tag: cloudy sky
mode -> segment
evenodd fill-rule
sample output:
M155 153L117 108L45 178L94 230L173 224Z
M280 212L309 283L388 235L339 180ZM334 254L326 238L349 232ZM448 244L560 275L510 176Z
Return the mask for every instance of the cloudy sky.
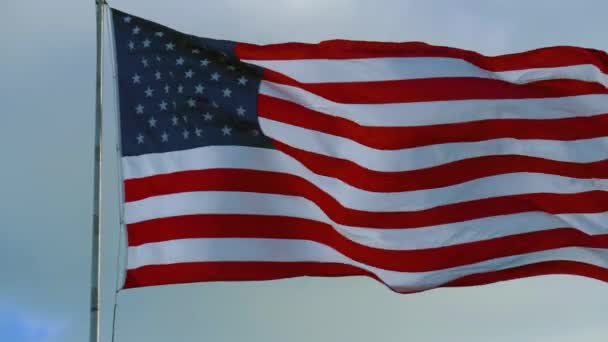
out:
M94 0L0 0L0 150L2 154L0 180L0 341L23 342L78 342L87 341L91 218L95 58L95 23ZM608 337L608 286L597 281L569 276L547 276L473 288L441 289L413 295L397 295L368 278L319 279L307 278L258 283L215 283L147 288L120 292L117 297L116 342L217 341L446 341L606 341ZM552 45L576 45L608 50L608 2L604 0L470 0L466 1L436 0L277 0L271 1L237 0L207 1L185 0L113 0L111 6L196 35L257 43L296 41L314 42L335 38L393 41L421 41L476 50L486 54L501 54ZM112 63L106 58L103 190L103 342L110 341L114 293L121 270L116 263L121 260L118 202L117 156L115 150L115 105Z

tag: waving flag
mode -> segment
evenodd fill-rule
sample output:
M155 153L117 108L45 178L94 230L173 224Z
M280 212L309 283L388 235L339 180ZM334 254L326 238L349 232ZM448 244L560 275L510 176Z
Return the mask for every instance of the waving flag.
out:
M290 43L262 46L194 37L113 9L119 88L125 219L128 235L127 287L219 280L264 280L300 276L371 276L398 292L414 292L442 286L474 285L543 274L575 274L608 281L608 55L601 51L572 47L554 47L490 58L474 52L419 43L389 43L334 40L315 44Z

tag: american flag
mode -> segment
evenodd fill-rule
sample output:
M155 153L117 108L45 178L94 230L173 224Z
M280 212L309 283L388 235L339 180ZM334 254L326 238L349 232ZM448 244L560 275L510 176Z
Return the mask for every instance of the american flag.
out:
M300 276L371 276L397 292L415 292L443 286L469 286L544 274L574 274L608 281L608 54L596 50L573 47L551 47L520 53L490 57L469 51L420 43L390 43L335 40L312 44L290 43L263 46L195 37L113 9L114 38L118 72L125 219L128 236L126 288L166 284L226 280L264 280Z

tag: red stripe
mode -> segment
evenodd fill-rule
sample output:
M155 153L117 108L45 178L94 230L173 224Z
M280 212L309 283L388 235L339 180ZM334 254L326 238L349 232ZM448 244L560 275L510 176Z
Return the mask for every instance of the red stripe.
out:
M561 79L539 81L523 84L516 84L500 80L468 77L434 78L410 79L404 80L332 83L301 83L265 68L264 73L264 79L270 81L297 87L339 103L362 104L404 103L415 102L461 100L480 99L511 99L548 98L594 94L607 94L608 90L605 86L599 83L581 81L577 80Z
M322 132L346 138L376 149L402 149L428 145L461 142L472 142L503 138L526 139L569 140L586 139L608 136L608 114L598 115L587 117L576 117L556 119L494 119L469 122L408 127L385 127L363 126L347 119L337 117L312 110L288 101L260 94L258 98L258 111L260 117L282 122L299 127Z
M442 286L470 286L487 284L521 278L545 275L555 275L559 274L576 275L595 279L608 282L608 270L598 266L572 261L547 261L508 269L490 272L474 274L457 279Z
M592 64L608 74L608 54L601 50L567 46L559 46L542 48L518 53L495 56L485 56L477 52L449 47L436 46L420 42L405 42L399 43L338 40L331 40L315 44L297 43L289 43L265 45L238 43L235 48L236 54L240 59L263 60L321 59L342 59L365 58L394 57L446 57L462 59L487 70L494 71L502 71L537 68L557 67L584 64Z
M607 178L608 159L591 163L580 163L556 161L534 157L514 155L497 155L478 157L461 160L428 168L408 171L394 172L383 172L367 169L349 160L342 159L326 156L295 148L274 140L273 146L297 160L313 172L321 175L339 179L346 183L358 188L378 192L395 192L428 189L452 185L484 177L508 173L525 172L551 174L577 178L594 178L603 179Z
M325 245L358 262L387 270L406 272L425 272L460 266L497 258L567 247L608 248L608 234L591 236L572 228L559 228L543 231L525 233L450 246L413 250L389 250L370 247L356 243L344 237L329 225L313 221L287 217L243 215L194 215L153 220L128 225L129 246L135 246L147 243L169 240L195 238L259 238L305 240L312 241Z
M376 276L366 271L353 266L335 263L297 262L197 262L193 263L186 263L163 265L150 265L127 271L124 288L130 288L171 284L216 281L253 281L268 280L306 276L316 276L331 277L355 275L365 275L379 280Z
M450 223L485 217L532 211L541 211L554 214L563 213L595 213L608 211L608 191L594 191L570 194L537 193L498 197L455 203L418 211L388 212L374 212L351 209L343 206L331 196L304 179L293 175L262 171L231 169L208 169L203 170L179 172L129 180L125 180L125 201L130 202L152 196L182 192L201 191L237 191L278 194L304 197L313 202L327 214L333 221L343 225L385 228L410 228Z
M128 270L126 276L125 288L131 288L172 284L214 281L254 281L271 280L307 276L331 277L352 276L367 276L383 283L379 278L370 272L350 265L330 263L292 262L200 262L163 265L154 265ZM578 262L564 261L552 261L539 263L493 272L483 273L464 277L439 286L466 286L488 284L512 279L553 274L564 274L584 276L608 282L608 270L597 266ZM391 290L402 293L418 292L416 289L410 289L401 288Z

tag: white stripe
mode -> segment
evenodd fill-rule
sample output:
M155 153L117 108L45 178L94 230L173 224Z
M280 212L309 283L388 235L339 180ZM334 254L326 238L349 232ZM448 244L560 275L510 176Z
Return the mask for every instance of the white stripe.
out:
M278 72L303 83L356 82L385 81L446 77L446 78L463 77L472 77L501 80L513 83L522 84L543 80L558 79L568 79L595 82L608 86L608 75L604 74L598 67L592 64L586 64L558 67L525 69L494 72L483 69L462 59L443 57L387 57L385 58L335 59L268 60L244 60L245 62L257 65Z
M334 102L300 88L266 81L262 81L259 93L296 103L306 108L330 115L343 118L365 126L395 127L406 126L418 126L467 122L492 119L554 119L574 117L585 117L608 113L608 96L603 94L574 96L556 98L522 99L459 100L377 104L343 104Z
M264 118L259 118L260 125L265 135L290 146L307 151L327 156L348 160L368 169L383 172L393 172L423 169L465 159L485 156L508 155L514 155L535 157L559 161L586 163L603 160L608 157L608 138L606 137L568 141L529 139L524 140L509 138L494 139L477 142L452 143L438 144L398 150L384 150L372 148L349 139Z
M308 262L341 263L355 266L374 273L392 288L400 289L421 290L431 288L469 274L500 270L529 264L555 260L581 262L605 268L608 267L608 249L599 249L570 247L499 258L472 264L434 271L422 272L402 272L390 271L357 262L329 247L315 242L300 240L221 238L210 238L206 239L195 239L173 240L128 248L128 260L127 269L134 269L148 265L161 265L190 262L237 262L241 261L252 262Z
M304 198L292 196L244 192L192 192L158 196L126 203L125 208L125 219L127 224L135 223L159 218L206 214L236 214L293 217L313 220L331 225L346 238L366 246L392 250L411 250L447 246L507 236L517 234L561 228L574 228L591 235L608 234L608 213L588 214L569 214L551 215L541 212L531 212L497 216L415 229L410 228L398 229L383 229L345 226L336 223L331 219L314 203Z
M296 161L278 151L270 151L266 152L253 149L254 153L250 155L245 155L248 149L236 154L244 157L239 158L229 154L210 158L205 157L214 154L205 148L199 148L201 157L195 158L201 160L207 160L205 168L225 168L248 169L278 172L291 174L304 178L337 200L342 206L358 210L380 212L410 211L423 210L444 205L487 198L532 193L578 193L600 189L603 184L608 182L595 179L581 179L537 173L512 173L485 177L446 187L399 192L375 192L363 190L349 185L335 178L318 175L312 172ZM171 156L168 163L174 163L178 154L172 153L165 156ZM125 169L125 174L131 173L129 165L135 164L130 162Z
M271 149L241 146L226 146L216 145L183 150L160 153L154 153L135 156L126 156L121 159L123 170L124 179L141 178L159 174L164 174L183 171L217 168L251 169L265 171L302 170L303 166L292 158L276 150Z
M608 88L608 75L602 72L597 66L590 64L583 64L581 65L577 65L549 68L539 68L516 70L499 72L493 73L498 76L498 78L512 83L523 84L537 81L561 79L566 79L575 80L598 83Z

